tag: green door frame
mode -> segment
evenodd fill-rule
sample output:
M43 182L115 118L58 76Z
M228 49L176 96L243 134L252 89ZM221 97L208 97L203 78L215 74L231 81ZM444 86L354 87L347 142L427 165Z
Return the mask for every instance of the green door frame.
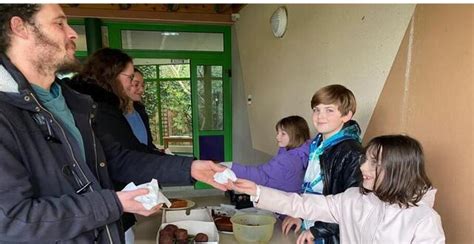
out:
M156 31L191 32L210 33L222 33L224 40L224 51L220 52L204 51L184 51L146 50L132 50L124 49L122 50L134 58L175 59L189 59L191 63L190 71L191 75L192 99L193 127L193 150L194 156L199 157L200 153L199 144L199 135L224 135L224 157L225 161L232 161L232 108L231 104L232 100L231 83L231 26L202 25L180 24L165 24L130 22L122 22L118 21L102 20L100 23L108 29L109 47L114 48L122 49L121 39L122 41L121 30ZM223 67L224 117L224 129L220 131L198 131L197 100L196 90L197 86L196 65L214 65ZM77 19L68 21L72 24L79 25L84 24L84 20L80 19ZM82 57L87 56L87 52L77 52L75 56Z
M199 135L193 138L194 143L192 143L198 147L196 149L198 153L200 152L199 143L199 136L223 135L224 137L224 155L225 161L232 161L232 138L226 135L227 128L232 128L232 124L231 87L229 74L230 66L225 66L227 64L217 63L212 60L203 60L195 59L191 61L191 66L190 70L191 74L191 81L192 91L197 91L197 66L204 65L209 65L222 66L223 74L222 78L223 82L223 100L224 98L223 107L224 105L223 112L224 112L223 119L224 119L223 124L224 130L199 130L199 126L194 126L193 127L193 134ZM199 114L198 107L198 99L197 92L192 92L192 101L196 106L192 105L193 111L193 125L199 125L199 120L198 116L194 116L195 115Z

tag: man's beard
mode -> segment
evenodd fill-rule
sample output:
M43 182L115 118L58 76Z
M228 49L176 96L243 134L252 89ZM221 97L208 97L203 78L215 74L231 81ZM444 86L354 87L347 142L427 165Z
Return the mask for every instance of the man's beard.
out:
M56 69L56 73L61 74L73 73L77 73L81 71L82 65L78 58L73 57L75 58L69 62L66 62L60 63Z
M37 55L35 64L36 64L37 71L41 73L49 71L56 73L57 72L65 73L66 72L76 72L80 71L81 64L78 59L74 56L70 56L66 53L62 58L56 58L56 53L63 51L60 45L49 38L36 26L33 26L36 37L35 47L41 51ZM71 49L75 50L75 43L71 40L69 40L65 47L66 50Z

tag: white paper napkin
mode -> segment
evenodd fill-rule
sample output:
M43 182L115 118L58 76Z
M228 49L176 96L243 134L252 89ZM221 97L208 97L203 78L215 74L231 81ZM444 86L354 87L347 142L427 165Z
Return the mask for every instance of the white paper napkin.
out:
M156 179L152 179L151 182L143 184L137 186L132 182L126 185L122 190L123 191L128 191L135 190L141 188L146 188L150 191L149 192L148 194L135 197L135 200L142 203L145 208L145 209L149 210L158 205L159 204L163 203L170 208L171 204L171 203L161 192L158 185L158 181Z
M235 174L231 169L228 168L223 171L224 172L219 172L214 174L214 180L219 183L222 184L226 184L230 179L233 183L234 182L238 179L237 178Z

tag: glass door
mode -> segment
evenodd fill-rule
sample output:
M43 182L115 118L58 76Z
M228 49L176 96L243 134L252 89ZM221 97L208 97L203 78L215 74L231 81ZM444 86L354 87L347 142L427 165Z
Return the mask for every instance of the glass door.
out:
M197 145L196 152L200 159L212 160L221 162L231 160L231 138L228 134L231 130L231 102L229 68L224 64L218 64L211 61L197 60L192 60L191 65L191 72L193 95L193 124L198 125L193 127L194 135L194 145ZM208 188L206 184L198 182L196 188Z
M133 60L135 65L144 74L145 84L145 94L143 100L148 114L150 118L150 128L153 135L155 145L159 148L168 149L175 154L186 155L193 156L192 115L191 89L190 64L189 60L183 59L141 59L137 58Z

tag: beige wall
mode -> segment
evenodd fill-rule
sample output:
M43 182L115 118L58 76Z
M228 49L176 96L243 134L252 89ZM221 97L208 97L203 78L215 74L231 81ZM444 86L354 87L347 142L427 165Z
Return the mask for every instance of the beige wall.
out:
M305 117L312 128L311 121L310 99L315 91L325 85L336 83L344 84L355 93L358 101L358 109L355 118L365 130L378 98L389 72L414 9L413 5L287 5L289 20L287 32L282 39L274 38L271 33L269 21L271 14L280 5L254 5L250 4L240 11L241 18L234 26L240 58L240 65L245 93L243 96L252 95L253 101L251 105L247 106L253 147L266 153L273 154L276 150L274 139L274 124L283 117L294 114Z
M365 141L376 135L391 133L406 133L420 140L425 150L427 171L435 186L439 189L435 205L435 209L440 213L447 238L447 243L474 243L474 237L474 162L473 158L474 142L474 125L473 121L474 91L473 81L474 59L473 47L474 29L473 23L474 5L417 5L413 19L407 30L391 71L383 89L366 133Z
M289 27L284 39L274 39L270 33L269 18L278 5L248 5L241 12L241 19L234 25L235 37L233 45L238 46L239 58L233 60L238 66L241 75L232 82L242 82L245 90L238 94L243 100L250 93L253 97L253 104L249 106L242 104L241 113L247 109L251 140L254 148L271 154L275 151L273 124L282 117L291 114L303 115L310 123L309 101L315 89L331 83L342 83L354 91L359 104L356 118L365 130L364 142L377 135L392 133L408 133L421 141L425 149L428 173L438 191L435 208L441 215L448 243L474 243L474 162L473 158L474 142L473 108L474 104L474 52L474 5L417 5L415 10L414 5L287 5L289 16Z

